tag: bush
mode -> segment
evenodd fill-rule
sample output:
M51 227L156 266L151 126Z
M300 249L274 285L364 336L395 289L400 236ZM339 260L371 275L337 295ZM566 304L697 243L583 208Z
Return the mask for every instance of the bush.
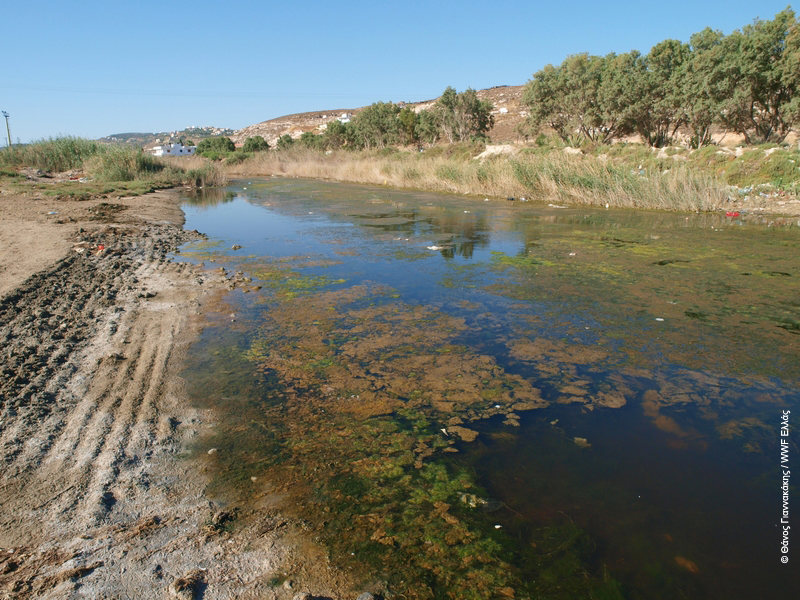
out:
M186 170L186 157L172 161L168 158L160 159L146 153L140 148L130 146L105 144L80 138L64 137L39 141L0 152L0 164L18 167L30 167L57 172L79 168L99 182L107 182L105 193L118 189L138 194L157 188L171 187L182 184L203 186L224 184L224 177L219 169L211 163L203 164L199 169ZM14 173L0 170L0 176L19 177ZM197 162L206 162L201 158L197 157L190 160ZM134 186L126 182L137 182Z
M242 152L250 153L259 152L269 150L270 147L267 141L261 136L253 136L246 139L242 148Z
M288 134L284 134L278 138L277 145L277 150L285 150L291 148L294 144L295 140Z
M322 149L324 140L323 141L323 136L314 134L314 133L309 131L302 134L298 141L300 145L308 149L314 150L318 150Z
M235 145L230 138L223 136L204 139L200 141L196 148L196 153L203 155L214 152L219 153L231 152L235 151Z
M250 152L239 151L241 152L234 152L230 153L226 156L224 161L225 165L235 165L240 164L254 155Z

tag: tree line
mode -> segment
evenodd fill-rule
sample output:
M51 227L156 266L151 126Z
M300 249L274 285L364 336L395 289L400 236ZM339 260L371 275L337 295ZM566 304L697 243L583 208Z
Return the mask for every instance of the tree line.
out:
M450 86L429 109L417 111L409 107L389 102L376 102L355 114L349 122L334 120L326 124L326 129L320 134L306 132L296 139L286 134L277 139L276 148L280 150L295 146L325 151L343 148L354 149L380 149L392 146L434 144L440 140L451 142L465 141L473 139L489 139L485 136L494 124L491 101L479 99L476 91L470 88L460 93ZM197 145L197 153L208 156L217 157L235 149L232 141L228 137L205 139ZM260 136L254 136L246 140L242 150L246 152L255 152L269 149L269 144Z
M566 143L575 146L590 142L605 144L624 136L638 133L649 146L660 147L681 139L694 148L712 144L712 127L741 134L747 144L783 141L793 126L800 122L800 29L793 10L789 6L772 20L758 20L728 35L709 27L692 35L687 43L671 39L656 44L646 55L634 50L628 53L599 56L582 53L569 56L558 66L548 65L534 74L523 90L523 102L530 112L523 132L537 134L549 128ZM278 150L297 145L316 150L369 149L484 139L493 126L492 105L471 88L459 93L450 86L429 109L417 111L405 105L378 101L354 114L350 122L330 121L323 133L306 132L296 139L286 134L277 140ZM215 156L234 151L228 137L216 143L205 140L198 145L197 153ZM256 152L270 148L263 138L256 136L245 141L244 152Z
M310 148L324 150L344 148L355 149L380 149L392 146L434 144L442 138L450 142L464 141L477 138L485 138L494 123L491 102L478 98L476 91L470 88L460 93L449 86L430 109L417 111L409 107L389 102L376 102L355 114L349 122L330 121L322 134L304 133L295 141L288 134L278 139L278 149L296 144Z
M800 30L793 11L789 7L769 21L758 20L729 35L707 28L691 36L688 43L672 40L662 41L644 55L635 50L628 53L595 56L584 53L569 56L558 66L549 65L535 74L525 87L523 101L529 108L529 124L534 134L549 126L566 144L577 145L587 142L608 143L614 138L636 133L649 145L658 147L671 143L681 131L693 148L710 144L712 125L741 134L747 143L781 142L800 118Z

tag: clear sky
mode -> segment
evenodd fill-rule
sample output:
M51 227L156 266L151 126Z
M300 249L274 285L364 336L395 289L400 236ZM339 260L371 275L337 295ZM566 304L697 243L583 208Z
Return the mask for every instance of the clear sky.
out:
M82 0L66 1L11 0L3 6L0 45L4 62L0 77L0 109L9 112L12 140L29 141L63 134L91 138L126 132L159 132L208 125L235 129L291 113L363 106L379 101L419 101L437 97L449 85L458 89L524 84L546 63L559 64L567 55L582 52L601 55L635 49L645 53L664 38L688 41L691 34L709 26L727 34L759 18L770 19L787 6L786 0L569 1L400 0L396 2L256 1L231 0L227 2L162 0L130 2Z

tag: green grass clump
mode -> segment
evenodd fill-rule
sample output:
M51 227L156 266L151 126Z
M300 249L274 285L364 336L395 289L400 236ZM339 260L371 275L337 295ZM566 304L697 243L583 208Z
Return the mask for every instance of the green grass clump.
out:
M480 154L486 149L486 144L478 141L468 141L442 145L437 145L427 149L421 156L422 159L440 157L462 161L468 161Z
M235 165L240 164L248 159L252 157L253 153L247 152L240 151L236 152L229 152L224 160L226 165Z
M435 172L437 176L441 179L458 183L463 179L461 171L455 164L449 163L438 165Z
M795 188L800 178L800 153L796 151L787 152L783 150L779 150L767 155L760 149L753 149L745 152L742 156L731 162L726 172L726 180L732 185L744 186L765 184L769 183L782 188Z
M0 169L0 178L12 179L20 179L24 177L12 170Z
M718 175L724 172L726 165L736 159L733 156L721 150L716 146L706 146L694 151L691 155L690 162L692 166L702 171Z

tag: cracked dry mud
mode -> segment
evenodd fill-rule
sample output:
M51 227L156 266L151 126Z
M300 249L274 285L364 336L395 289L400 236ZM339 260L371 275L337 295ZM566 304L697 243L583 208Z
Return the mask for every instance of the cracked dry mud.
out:
M335 598L350 597L348 577L330 567L323 552L307 541L300 524L282 516L276 508L279 499L265 489L259 505L240 511L231 527L214 526L221 509L203 493L207 480L200 460L186 458L191 442L211 430L214 415L188 406L178 370L183 354L200 329L204 300L219 294L226 284L224 276L170 260L168 254L200 234L183 231L177 193L163 193L118 201L121 207L101 225L88 219L93 204L3 193L0 200L0 350L0 598L152 598L185 597L290 598L300 590ZM57 209L62 225L46 216Z

